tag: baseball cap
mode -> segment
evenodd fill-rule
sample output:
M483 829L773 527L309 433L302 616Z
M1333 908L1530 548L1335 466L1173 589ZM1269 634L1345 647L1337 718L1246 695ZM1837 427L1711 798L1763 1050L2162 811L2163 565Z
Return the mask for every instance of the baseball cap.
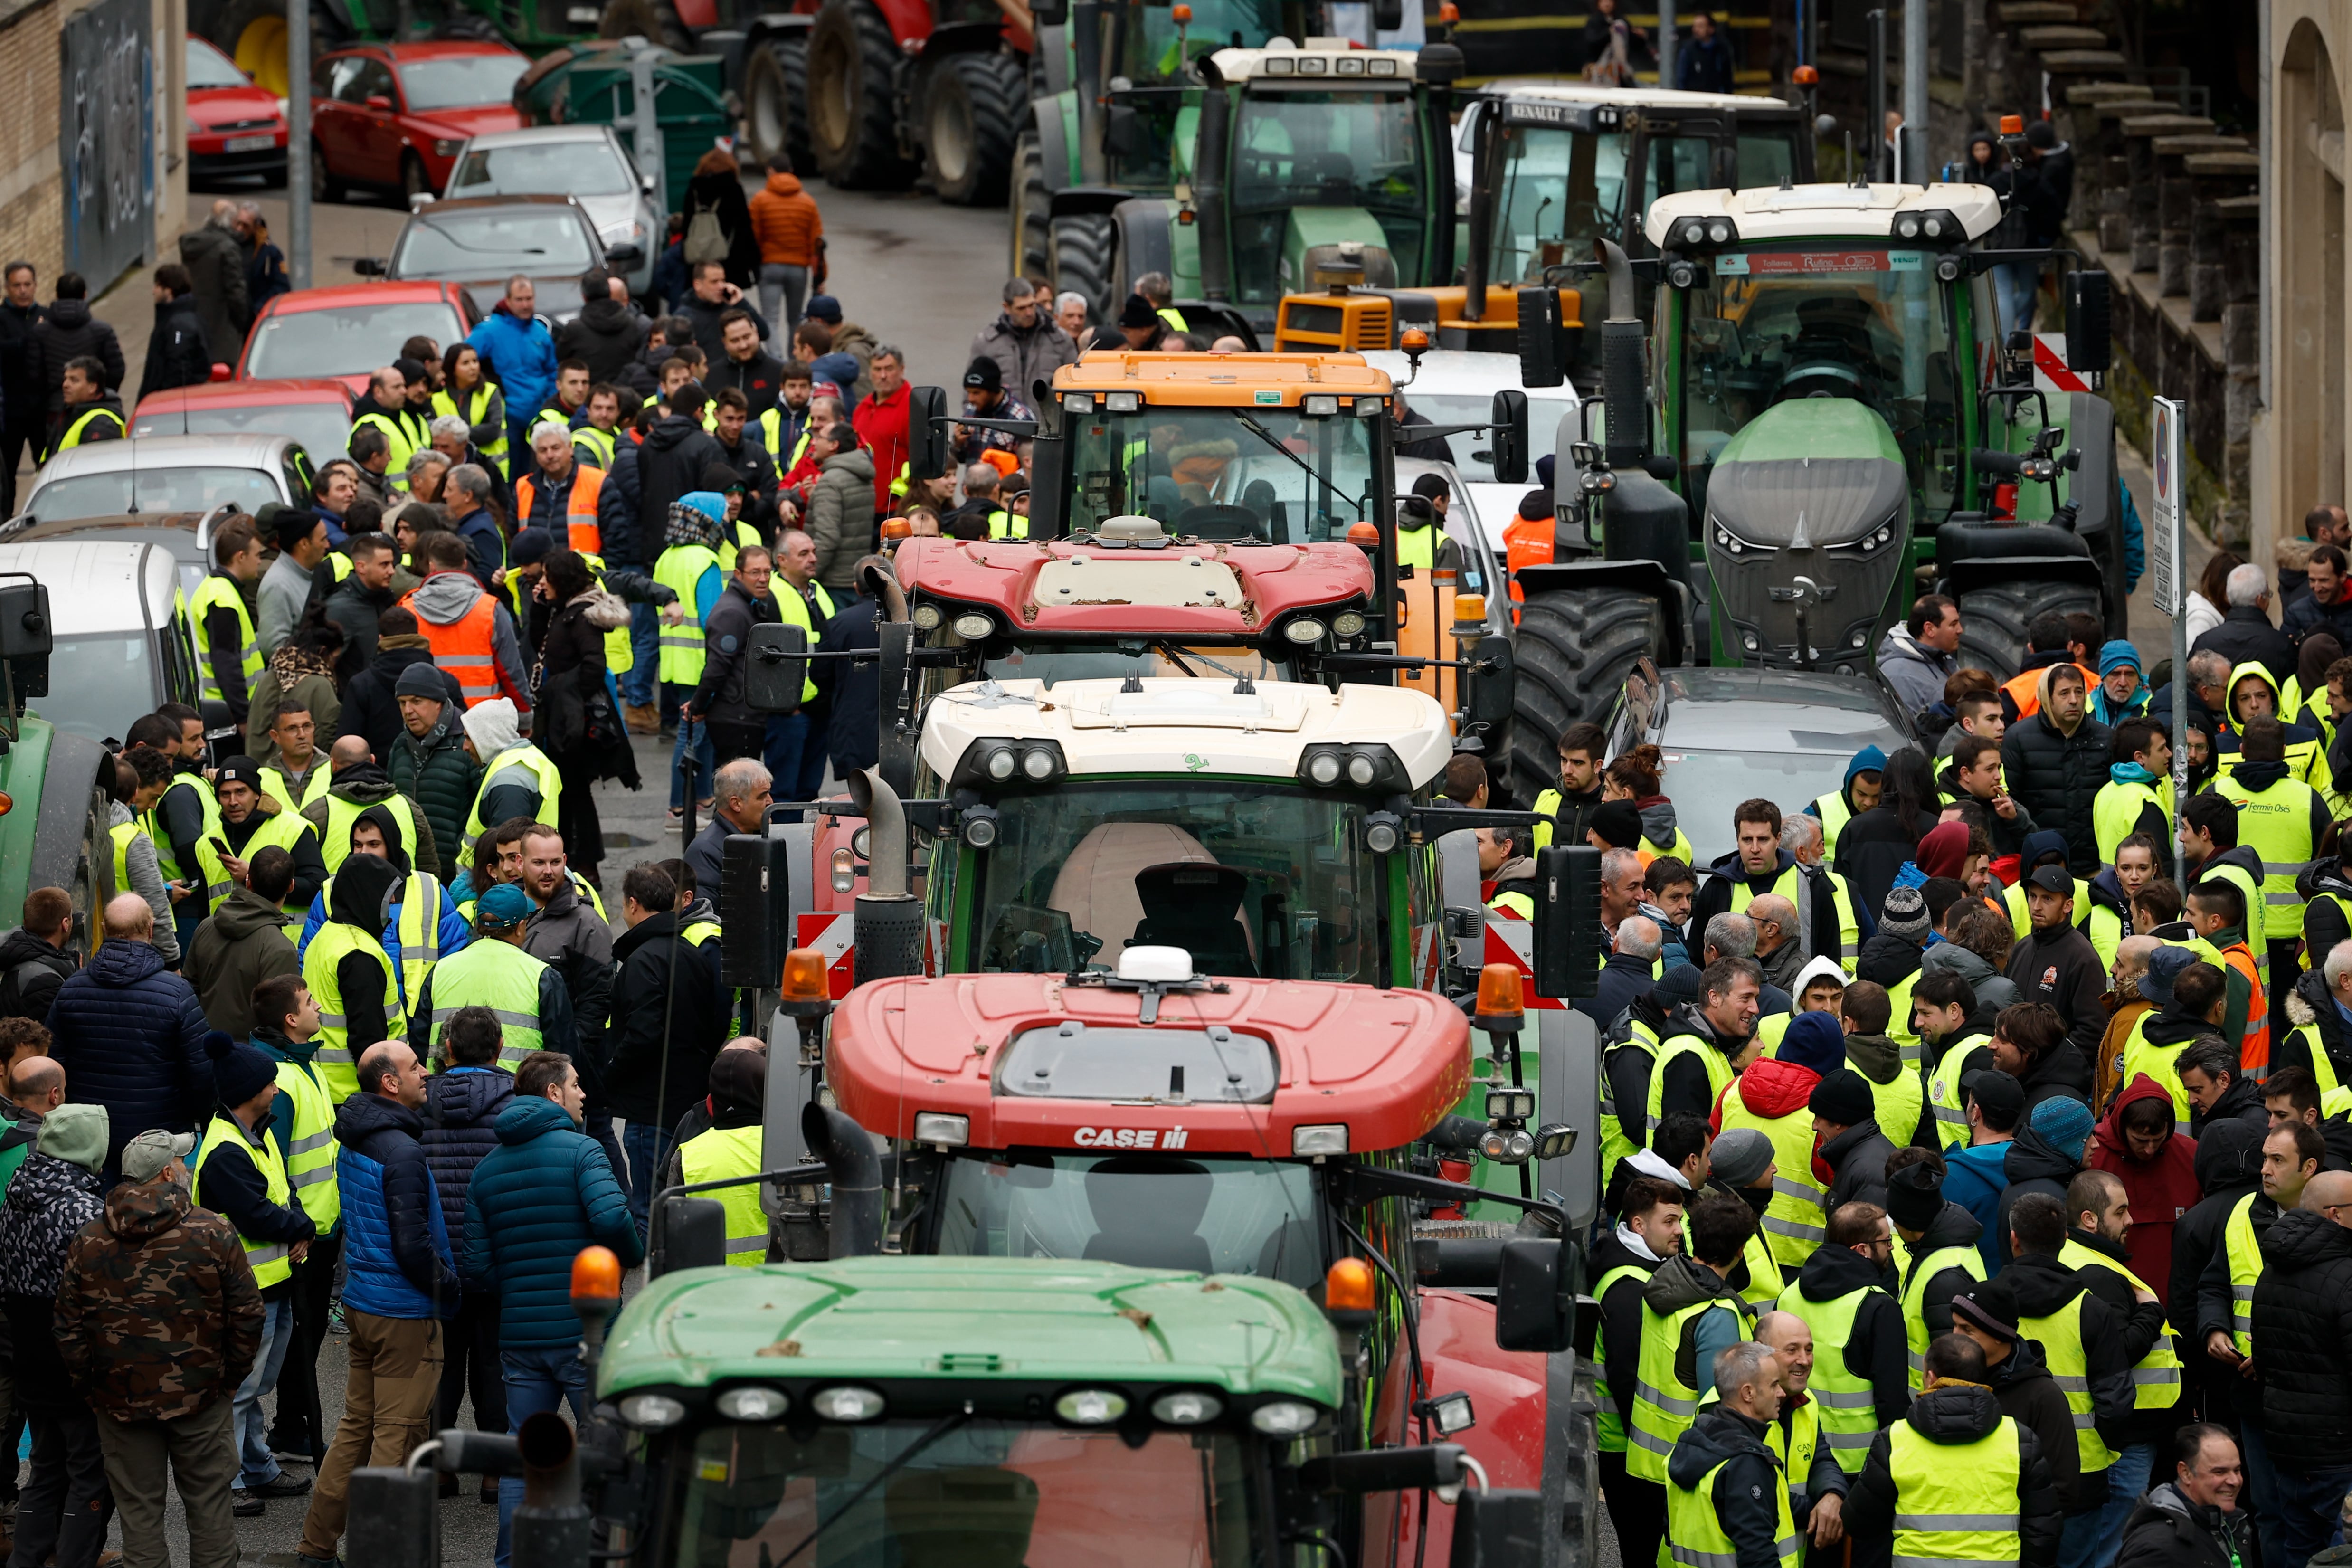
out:
M1995 1068L1979 1069L1963 1075L1961 1086L1964 1096L1993 1112L2003 1112L2011 1119L2021 1114L2024 1107L2024 1092L2019 1080L2005 1070Z
M193 1133L174 1133L161 1130L151 1130L139 1134L125 1147L121 1160L121 1170L126 1180L135 1183L150 1182L170 1165L174 1159L183 1159L194 1150L195 1141Z
M2170 1005L2175 999L2174 987L2179 975L2189 967L2200 961L2195 952L2186 947L2166 944L2148 955L2147 968L2137 983L2137 990L2142 996L2160 1006Z
M2035 868L2027 879L2031 886L2053 893L2071 897L2074 890L2074 879L2064 867L2056 865L2044 865Z
M515 884L499 884L485 891L476 901L476 926L478 931L486 932L509 930L524 922L535 909L528 894Z

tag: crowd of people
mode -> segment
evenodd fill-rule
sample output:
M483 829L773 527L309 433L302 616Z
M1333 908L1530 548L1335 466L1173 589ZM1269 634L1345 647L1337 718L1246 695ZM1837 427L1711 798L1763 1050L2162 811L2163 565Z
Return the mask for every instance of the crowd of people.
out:
M1880 652L1881 673L1917 716L1916 746L1855 754L1838 790L1809 802L1744 801L1731 814L1732 853L1696 868L1654 748L1608 759L1601 731L1580 725L1561 736L1551 836L1600 847L1607 954L1596 995L1574 1003L1602 1028L1605 1215L1587 1272L1600 1307L1603 1488L1624 1561L1768 1563L1981 1561L2082 1568L2336 1562L2352 1480L2352 734L2345 512L2318 507L2272 584L2261 569L2224 556L2203 579L2213 607L2182 670L2189 722L2174 733L2172 679L2085 616L2039 616L2020 672L1965 668L1958 605L1923 595ZM1501 909L1532 847L1498 828L1481 832ZM2184 746L2189 792L2175 810L2174 743ZM1480 782L1464 768L1447 789L1467 801Z

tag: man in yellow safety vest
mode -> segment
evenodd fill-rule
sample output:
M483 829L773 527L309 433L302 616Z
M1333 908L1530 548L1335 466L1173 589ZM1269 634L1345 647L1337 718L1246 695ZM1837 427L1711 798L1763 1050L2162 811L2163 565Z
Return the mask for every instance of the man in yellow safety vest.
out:
M767 1060L764 1051L724 1048L712 1058L709 1079L712 1112L709 1126L677 1143L670 1173L664 1181L695 1184L755 1176L763 1169L761 1155ZM748 1268L768 1261L770 1226L757 1182L748 1182L705 1194L719 1202L726 1214L726 1263Z
M1821 1440L1820 1406L1808 1391L1818 1353L1809 1326L1797 1315L1774 1309L1760 1312L1755 1326L1754 1342L1770 1350L1780 1363L1783 1398L1780 1413L1764 1434L1764 1440L1782 1467L1792 1523L1819 1548L1832 1548L1843 1538L1843 1508L1850 1479Z
M1906 1332L1908 1375L1915 1391L1925 1387L1925 1350L1934 1340L1953 1330L1952 1298L1986 1277L1979 1244L1984 1227L1965 1207L1944 1197L1944 1166L1923 1149L1899 1150L1890 1163L1887 1182L1889 1218L1906 1255L1898 1283Z
M61 412L54 417L55 438L46 457L82 445L123 438L126 429L120 396L105 389L105 365L94 356L78 356L66 362L60 376Z
M279 1380L276 1418L268 1435L271 1451L322 1457L333 1435L320 1410L315 1359L330 1330L331 1303L341 1246L340 1188L335 1177L334 1100L315 1060L320 1042L320 1008L298 973L269 977L255 987L253 1045L275 1060L278 1095L270 1104L269 1135L285 1164L289 1187L316 1229L308 1254L292 1265L291 1334Z
M1822 1442L1849 1476L1860 1471L1874 1434L1900 1416L1909 1401L1905 1334L1900 1303L1885 1287L1892 1260L1893 1237L1886 1211L1875 1204L1852 1201L1829 1214L1824 1244L1811 1255L1776 1305L1806 1321L1817 1346L1840 1347L1817 1360L1811 1381L1813 1397L1822 1405Z
M244 594L263 575L262 543L250 518L231 517L220 526L211 541L215 567L191 596L189 609L197 635L198 688L205 700L226 702L233 722L241 731L245 726L254 686L264 668L264 657Z
M1680 1435L1668 1465L1667 1518L1671 1559L1676 1564L1703 1565L1795 1561L1804 1546L1790 1510L1789 1487L1780 1460L1765 1440L1781 1411L1783 1367L1769 1346L1747 1340L1719 1353L1699 1377L1714 1390L1718 1401Z

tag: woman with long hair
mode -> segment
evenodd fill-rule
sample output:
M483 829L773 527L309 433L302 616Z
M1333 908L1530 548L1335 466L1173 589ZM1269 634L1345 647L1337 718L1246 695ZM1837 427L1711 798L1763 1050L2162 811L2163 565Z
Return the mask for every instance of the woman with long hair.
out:
M485 377L478 353L466 341L454 342L442 356L443 380L430 400L436 415L464 419L469 426L468 439L474 447L496 465L501 477L509 477L506 407L500 387Z
M686 222L682 247L690 279L695 266L710 260L724 263L726 279L748 293L757 287L761 256L749 206L733 153L714 147L698 161L681 207Z
M1662 790L1662 752L1655 744L1643 743L1620 755L1604 769L1602 789L1603 802L1621 799L1632 802L1641 813L1643 863L1664 854L1689 863L1693 858L1692 845L1678 827L1675 806Z

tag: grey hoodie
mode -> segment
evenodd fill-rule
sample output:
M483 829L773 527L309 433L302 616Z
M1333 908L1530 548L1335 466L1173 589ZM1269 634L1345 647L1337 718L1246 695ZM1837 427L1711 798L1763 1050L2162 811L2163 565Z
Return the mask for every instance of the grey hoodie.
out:
M445 571L434 574L409 599L408 605L421 621L446 627L464 617L487 593L468 572ZM520 710L528 711L530 685L513 618L504 604L499 604L494 620L493 649L502 689Z
M168 887L161 872L153 844L143 832L131 837L124 857L127 887L116 890L137 892L149 902L154 913L154 931L150 942L168 963L176 963L181 956ZM109 826L113 828L134 821L133 815L126 805L117 802L110 804Z
M1981 1010L1989 1007L1994 1011L2019 1003L2022 998L2014 983L1996 973L1984 958L1961 945L1947 941L1930 945L1922 955L1921 967L1922 975L1945 971L1952 972L1970 984Z

